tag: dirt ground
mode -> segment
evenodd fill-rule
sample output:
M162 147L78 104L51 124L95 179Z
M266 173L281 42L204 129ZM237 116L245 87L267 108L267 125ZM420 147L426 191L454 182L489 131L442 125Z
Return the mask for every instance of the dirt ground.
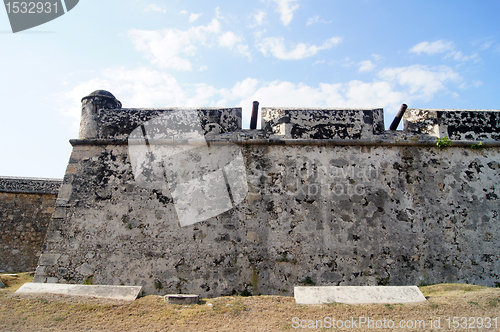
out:
M353 331L500 331L500 289L460 284L445 284L420 287L428 301L417 304L348 305L335 303L322 305L297 305L293 297L273 296L227 297L204 299L198 304L186 306L166 304L161 296L145 296L133 302L127 302L48 295L28 297L19 297L13 294L24 282L31 282L32 276L23 273L15 275L0 275L7 287L0 290L0 331L291 331L302 330L313 331L320 330Z

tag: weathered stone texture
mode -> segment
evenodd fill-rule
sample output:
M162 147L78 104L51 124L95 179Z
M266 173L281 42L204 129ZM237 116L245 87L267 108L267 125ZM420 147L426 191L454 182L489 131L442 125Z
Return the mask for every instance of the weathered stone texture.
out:
M292 294L294 285L313 283L317 285L403 285L448 282L465 282L492 286L500 284L500 203L500 152L497 146L476 150L466 147L453 147L442 150L436 147L382 144L378 146L298 143L294 140L293 145L262 144L263 131L254 133L262 142L256 145L251 135L241 135L235 140L243 154L249 191L247 197L233 209L195 225L180 227L171 193L167 188L145 188L135 182L127 145L118 143L98 145L75 143L36 275L36 282L82 283L91 280L95 284L124 285L142 285L146 294L195 293L203 297L247 291L257 294Z
M168 109L101 109L95 117L96 125L96 136L90 138L101 139L127 139L129 134L141 124L145 122L153 119L166 113L175 112L190 111L194 114L197 114L203 130L204 134L215 133L213 134L232 132L241 128L241 108L172 108Z
M53 211L56 198L56 194L17 193L13 192L0 192L0 249L2 253L0 256L0 271L16 272L25 271L34 271L37 266L37 262L39 258L47 229Z
M9 177L0 177L0 249L2 253L0 257L0 271L34 271L37 266L37 262L40 255L47 227L51 218L57 193L61 184L62 180L52 179Z
M337 109L281 108L262 108L262 129L289 139L331 139L335 138L346 139L352 139L371 138L375 135L382 133L384 130L383 109L366 110L348 109L349 110Z
M453 140L500 140L500 112L488 110L451 110L429 109L408 109L404 116L404 127L406 131L428 134L437 137L442 137L447 136Z
M31 178L9 177L0 177L0 192L28 193L47 194L57 194L62 181L55 179Z

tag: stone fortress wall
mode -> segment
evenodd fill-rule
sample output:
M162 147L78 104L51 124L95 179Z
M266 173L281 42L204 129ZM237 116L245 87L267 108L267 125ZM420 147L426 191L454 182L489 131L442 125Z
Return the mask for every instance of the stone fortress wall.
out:
M58 197L36 273L34 282L48 282L123 285L142 285L146 294L193 293L208 297L238 293L293 295L293 285L406 285L457 282L495 286L500 284L500 149L500 111L406 110L403 132L385 131L382 109L349 110L322 109L262 108L262 130L242 130L240 108L156 109L126 109L108 92L98 91L82 99L82 119L79 139L71 140L73 150ZM199 122L202 141L194 128L183 122L194 113ZM446 136L452 140L452 146L438 148L435 141ZM189 182L209 185L188 187Z
M45 238L47 227L54 211L57 193L62 181L53 179L20 178L16 177L0 177L0 272L14 272L35 271Z

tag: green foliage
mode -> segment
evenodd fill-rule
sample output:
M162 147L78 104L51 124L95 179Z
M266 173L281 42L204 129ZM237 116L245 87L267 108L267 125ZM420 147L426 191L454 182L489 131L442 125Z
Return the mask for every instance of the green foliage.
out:
M389 276L388 278L377 278L377 282L379 286L387 286L389 284L390 280Z
M162 284L159 280L155 280L154 282L154 286L156 290L159 290L163 289L163 285Z
M313 286L317 284L311 279L311 277L307 276L309 277L307 277L301 281L298 282L305 285L309 285Z
M431 303L433 302L429 303L429 306L433 309L435 309L439 307L439 305L435 303Z
M495 299L491 299L488 303L488 306L493 307L497 307L500 303L500 298L493 298Z
M441 149L447 148L451 146L452 146L453 142L447 137L449 136L446 136L442 138L438 138L436 142L436 146L440 148Z
M84 280L84 285L93 285L93 276L90 276L86 278Z
M252 273L251 284L252 287L255 294L258 294L258 284L259 280L258 275L258 271L254 268Z
M482 142L478 142L480 143L474 144L470 147L473 149L475 149L477 150L485 148L485 146Z

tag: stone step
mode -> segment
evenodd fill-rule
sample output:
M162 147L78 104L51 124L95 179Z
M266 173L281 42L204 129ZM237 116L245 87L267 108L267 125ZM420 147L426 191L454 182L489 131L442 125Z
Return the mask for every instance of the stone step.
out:
M164 301L170 304L182 304L180 305L189 304L195 304L199 302L199 297L198 295L190 294L169 294L164 296Z
M49 294L90 297L129 301L134 301L140 294L142 290L142 286L126 286L104 285L84 285L66 284L44 283L26 283L14 293L20 295Z
M315 304L334 303L357 304L364 304L379 303L383 304L394 303L413 303L427 301L417 286L310 286L298 286L294 288L294 295L297 304Z

